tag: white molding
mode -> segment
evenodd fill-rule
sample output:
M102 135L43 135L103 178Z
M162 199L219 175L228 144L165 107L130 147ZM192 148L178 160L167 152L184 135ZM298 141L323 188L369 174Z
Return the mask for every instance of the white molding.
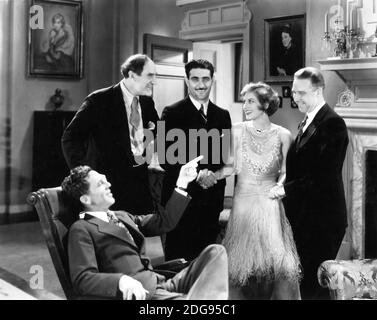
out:
M194 4L200 2L204 2L208 0L176 0L176 6L181 6L185 5Z
M318 62L321 66L322 71L323 70L331 71L348 70L354 70L373 69L377 69L377 58L356 58L352 59L335 59L319 60Z
M355 129L368 130L377 130L377 119L369 120L371 119L359 119L349 118L345 118L344 120L346 124L347 128L355 130Z
M223 38L228 35L233 35L237 33L243 34L252 17L252 13L247 6L247 2L234 2L232 3L215 6L204 6L199 9L187 10L184 17L179 34L181 39L200 40L208 38Z
M350 108L344 107L335 107L334 109L341 117L346 118L352 118L359 119L372 120L376 119L377 121L377 105L376 108L367 108L363 107L357 108L348 107Z
M321 70L326 71L335 71L348 85L357 83L361 83L366 80L373 81L376 85L377 75L377 58L358 58L354 59L333 59L323 60L317 61L320 65Z

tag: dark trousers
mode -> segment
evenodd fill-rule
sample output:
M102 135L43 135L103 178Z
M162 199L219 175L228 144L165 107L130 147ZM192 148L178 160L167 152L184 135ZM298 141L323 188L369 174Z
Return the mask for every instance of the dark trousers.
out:
M315 300L329 299L329 293L327 289L320 287L317 276L318 267L323 261L335 259L342 242L345 232L344 228L343 230L332 230L331 232L322 230L300 230L296 231L295 238L298 252L303 270L303 278L301 282L301 287L300 287L302 299Z
M209 245L215 243L220 230L219 221L219 210L208 206L190 203L176 228L166 234L165 253L166 259L169 260L179 258L184 258L189 261L195 259L201 252L205 248Z
M125 177L113 177L112 181L110 181L112 184L112 192L116 201L114 205L110 208L113 210L124 210L136 215L152 213L153 207L153 201L150 188L147 164L142 164L142 165L129 168Z
M221 245L212 245L205 248L197 258L190 263L190 265L178 273L172 278L166 281L161 281L158 285L156 292L152 299L157 300L161 300L172 299L176 300L180 299L191 300L223 300L228 299L229 292L228 277L228 262L225 248Z

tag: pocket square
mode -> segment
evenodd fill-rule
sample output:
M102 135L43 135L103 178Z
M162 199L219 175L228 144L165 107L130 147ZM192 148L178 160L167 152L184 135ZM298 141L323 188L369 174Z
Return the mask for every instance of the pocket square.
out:
M156 126L154 125L156 124L151 121L150 122L149 120L147 129L150 130L154 130Z

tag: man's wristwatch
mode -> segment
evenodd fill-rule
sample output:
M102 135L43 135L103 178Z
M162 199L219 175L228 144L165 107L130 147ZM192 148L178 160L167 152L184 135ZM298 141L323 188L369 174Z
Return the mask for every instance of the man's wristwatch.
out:
M176 186L177 189L187 192L187 188L185 188L181 186Z

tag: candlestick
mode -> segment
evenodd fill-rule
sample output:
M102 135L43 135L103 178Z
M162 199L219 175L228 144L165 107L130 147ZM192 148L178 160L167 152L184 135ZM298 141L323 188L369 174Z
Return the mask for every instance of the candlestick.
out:
M350 11L349 22L349 29L350 31L353 27L353 14L354 10L353 7Z
M357 9L357 13L356 18L357 16L357 21L356 26L359 31L361 28L361 18L362 18L361 14L361 10L359 9Z
M356 30L357 28L358 15L358 11L356 7L355 7L352 12L353 13L352 17L352 21L353 23L352 28Z
M328 31L328 27L329 19L328 15L329 17L329 13L327 12L326 11L325 18L325 31L327 34Z

